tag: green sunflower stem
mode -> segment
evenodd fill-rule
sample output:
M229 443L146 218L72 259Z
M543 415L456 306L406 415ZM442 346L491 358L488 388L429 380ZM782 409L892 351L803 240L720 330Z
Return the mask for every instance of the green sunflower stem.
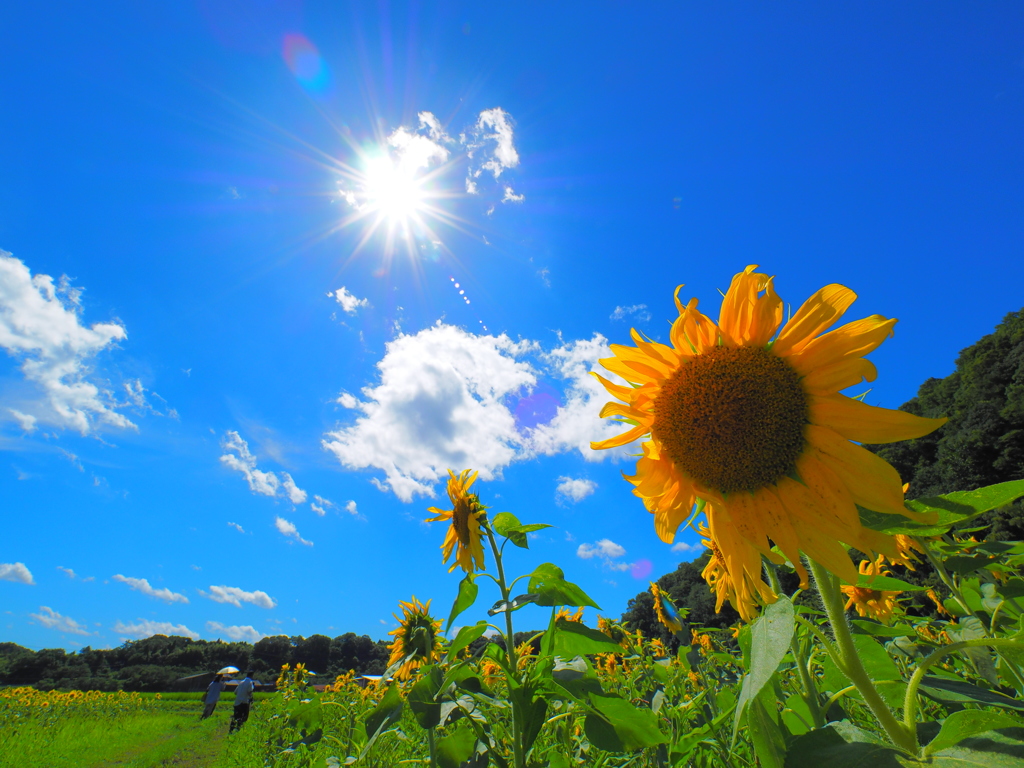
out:
M882 698L859 658L851 633L838 580L828 571L812 560L808 559L815 582L822 599L832 630L842 670L857 689L892 742L909 753L916 755L919 749L915 730L908 728L898 720Z
M505 639L506 651L509 663L510 675L509 685L510 693L513 684L519 685L518 664L514 636L511 606L511 591L505 576L502 559L502 554L495 540L494 534L489 525L484 525L483 529L486 534L495 561L498 574L497 583L501 593L501 599L505 606L504 612L506 627ZM525 768L526 764L522 741L522 726L524 713L520 712L514 696L512 701L513 750L514 764L515 768Z
M435 727L428 728L428 740L430 763L430 768L437 768L435 733Z

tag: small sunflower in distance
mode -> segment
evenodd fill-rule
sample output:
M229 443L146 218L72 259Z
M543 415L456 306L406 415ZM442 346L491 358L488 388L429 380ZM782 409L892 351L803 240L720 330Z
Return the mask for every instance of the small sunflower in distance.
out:
M387 634L395 636L395 640L389 647L391 654L388 663L388 667L408 657L408 659L393 676L398 680L407 680L418 667L440 660L441 654L441 621L436 621L429 615L430 600L424 605L413 596L411 601L398 603L403 611L403 616L393 615L399 622L399 627Z
M885 624L889 623L898 604L896 598L902 593L898 591L885 591L855 586L842 585L841 590L849 598L844 608L848 610L853 606L860 616L872 618ZM876 561L863 560L860 564L859 571L861 575L874 576L890 576L890 572L882 567L884 560L880 555Z
M670 598L656 583L650 581L650 591L654 599L654 604L657 617L660 623L672 633L677 633L682 631L682 617Z
M895 320L876 315L830 330L857 297L848 287L832 284L817 291L783 327L783 303L775 291L772 278L749 267L735 276L724 298L717 324L698 310L696 298L685 305L675 296L679 314L670 330L670 346L631 333L636 346L610 345L614 356L600 362L633 386L622 386L597 375L608 391L623 402L607 403L601 418L617 417L632 427L614 438L591 444L594 449L616 448L646 436L635 475L627 478L654 518L657 535L669 543L698 500L703 500L710 536L717 548L710 568L738 612L747 619L775 597L762 579L761 554L778 563L773 543L796 568L805 587L808 575L800 559L801 552L845 581L854 583L858 573L847 553L848 548L899 557L894 538L863 527L856 506L880 512L914 517L903 504L903 484L893 466L855 443L888 443L927 435L947 421L872 406L840 394L840 390L877 377L874 365L863 358L891 335Z
M484 569L484 554L481 538L481 523L485 518L485 508L480 504L478 496L468 492L477 477L477 473L467 469L457 475L449 469L449 479L447 485L447 492L453 506L452 510L442 510L435 507L428 508L429 512L437 513L438 517L428 518L426 522L443 521L452 521L442 547L443 553L443 562L447 563L455 550L455 561L449 569L449 573L458 565L467 573Z

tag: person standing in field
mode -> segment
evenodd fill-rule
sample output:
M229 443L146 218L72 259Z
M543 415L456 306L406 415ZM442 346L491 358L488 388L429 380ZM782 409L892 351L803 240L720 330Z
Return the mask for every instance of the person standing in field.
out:
M224 680L224 675L217 674L209 686L204 700L205 704L204 710L201 719L206 719L212 715L219 700L221 694L226 684Z
M250 707L252 701L255 684L251 678L252 669L246 671L244 679L236 686L234 709L229 729L229 734L238 730L246 721L249 715Z

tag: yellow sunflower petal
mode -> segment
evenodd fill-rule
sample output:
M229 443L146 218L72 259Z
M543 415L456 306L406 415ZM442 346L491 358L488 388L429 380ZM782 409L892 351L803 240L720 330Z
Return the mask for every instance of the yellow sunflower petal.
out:
M757 265L749 265L743 272L735 275L723 301L718 325L724 340L729 346L764 346L778 327L782 317L782 301L774 292L772 280L769 276L753 272ZM758 295L763 289L766 293L763 297Z
M811 424L806 427L807 440L818 453L823 462L836 473L850 491L857 504L878 512L897 514L912 517L912 513L903 504L902 482L896 470L883 459L871 452L850 442L834 431L826 427Z
M667 376L666 372L662 370L643 363L622 360L617 357L603 358L599 360L602 366L611 372L620 376L625 380L637 383L654 383L663 381Z
M837 322L857 297L853 291L839 284L832 284L822 288L805 301L798 311L783 328L772 349L778 356L786 356L801 350L815 337Z
M866 381L871 382L877 378L877 369L872 362L861 357L853 357L842 359L829 365L817 368L806 375L803 380L804 387L810 394L826 394L839 391Z
M842 395L810 395L809 400L809 418L812 423L828 427L849 440L872 444L888 443L917 438L930 433L947 422L946 418L924 418L902 411L875 407Z
M849 323L810 342L799 353L788 356L787 360L801 374L806 376L814 370L850 357L861 357L877 348L883 341L892 335L892 328L898 320L885 318L879 315L874 315L867 318Z
M611 395L624 401L629 402L635 396L636 390L632 387L620 385L614 383L599 374L591 371L591 375L598 379L605 388Z
M611 438L601 441L590 443L592 450L598 450L622 446L642 437L649 432L649 427L645 425L640 425Z
M631 329L631 337L637 345L637 347L649 357L654 359L673 370L678 366L680 361L678 353L672 347L650 340L645 340L635 329Z

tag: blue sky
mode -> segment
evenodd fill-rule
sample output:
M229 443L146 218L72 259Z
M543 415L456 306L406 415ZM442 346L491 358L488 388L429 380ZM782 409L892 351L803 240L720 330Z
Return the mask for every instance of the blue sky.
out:
M12 4L0 16L0 260L0 638L32 647L106 647L159 631L222 639L354 631L382 638L400 601L415 595L446 615L460 578L439 561L444 527L422 523L430 505L448 506L441 479L448 467L481 469L477 490L492 509L555 525L509 559L514 574L553 560L614 616L648 581L699 552L696 536L682 533L676 549L657 540L650 517L619 475L633 465L626 455L593 454L586 443L616 431L595 416L605 399L587 374L610 343L626 343L631 325L664 340L677 284L713 315L733 273L754 262L776 278L781 297L796 306L824 283L843 282L861 295L849 318L877 313L900 319L895 336L872 356L880 371L867 402L893 408L911 397L924 378L949 374L958 353L1023 304L1024 10L1017 4L882 3L821 7L804 4L415 4L204 0L184 3ZM538 608L518 613L523 629L544 622Z

